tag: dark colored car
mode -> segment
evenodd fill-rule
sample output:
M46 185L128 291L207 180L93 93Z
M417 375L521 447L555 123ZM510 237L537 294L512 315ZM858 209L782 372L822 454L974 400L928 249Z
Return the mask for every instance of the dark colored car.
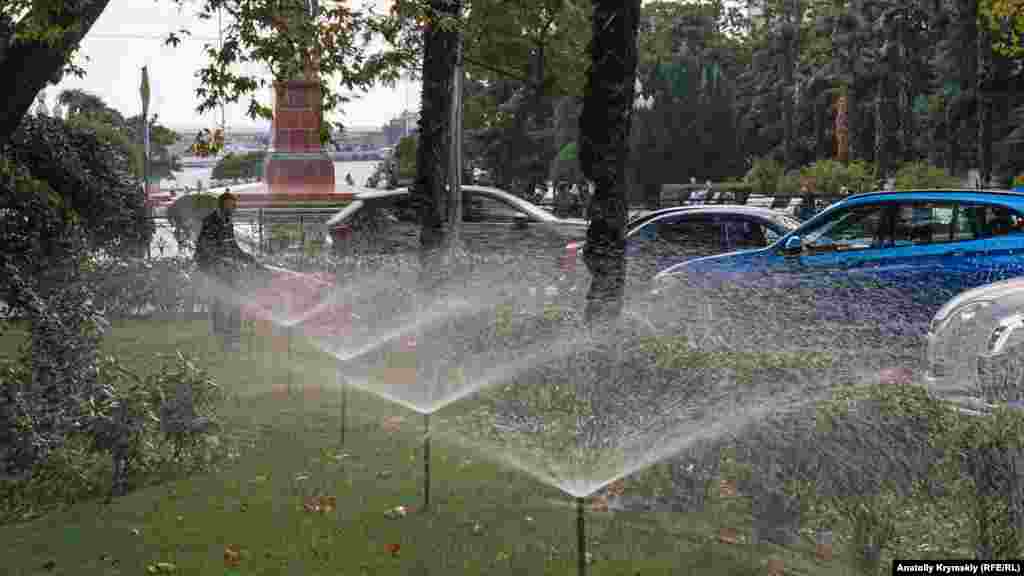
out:
M799 221L771 209L738 205L715 205L711 206L683 206L658 210L635 218L626 225L626 243L627 269L630 280L647 281L659 271L686 260L733 251L764 248L800 226ZM584 243L575 244L577 258L581 256Z

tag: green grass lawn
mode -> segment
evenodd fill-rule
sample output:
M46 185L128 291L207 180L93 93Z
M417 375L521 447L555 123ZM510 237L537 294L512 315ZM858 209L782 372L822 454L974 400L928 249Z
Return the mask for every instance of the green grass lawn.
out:
M127 321L115 324L103 348L142 372L153 367L155 355L181 349L198 355L232 397L224 409L230 435L247 443L239 459L217 471L141 489L111 503L85 502L21 524L0 526L0 556L5 574L142 575L159 562L173 564L177 575L240 575L573 574L576 566L576 513L570 498L519 472L493 463L476 454L435 442L431 448L432 506L422 512L422 417L364 392L348 391L345 442L341 444L340 396L332 360L296 338L291 354L273 338L255 335L243 342L243 352L230 358L220 353L204 322ZM853 574L841 557L826 563L815 560L811 541L791 550L749 543L749 503L740 498L727 503L715 498L701 514L587 512L591 574L766 574L768 558L783 559L786 574ZM317 496L336 496L336 510L309 512L302 505ZM224 552L228 545L238 546L243 554L238 568L225 567ZM9 332L0 336L0 354L10 354L22 335ZM740 544L718 543L721 527L738 528ZM389 519L384 512L401 504L415 509L405 518ZM396 431L382 428L382 419L395 416L405 419ZM644 490L643 482L633 481L630 490ZM401 545L397 555L387 551L390 544Z

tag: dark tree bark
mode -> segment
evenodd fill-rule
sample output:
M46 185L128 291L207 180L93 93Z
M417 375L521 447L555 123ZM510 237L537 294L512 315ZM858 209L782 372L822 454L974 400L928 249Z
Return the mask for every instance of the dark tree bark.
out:
M419 141L417 149L417 171L413 192L418 206L421 226L420 249L422 281L426 287L433 286L439 279L441 272L441 258L444 246L448 194L447 188L453 95L454 71L457 59L458 31L442 29L436 19L446 16L455 17L461 13L461 0L431 0L430 7L434 17L425 26L423 32L424 51L422 69L421 112L419 122Z
M984 28L981 28L977 46L977 58L978 72L976 76L975 92L977 103L977 112L978 126L977 134L979 173L981 182L983 187L988 187L991 181L993 165L992 155L993 133L992 110L992 102L987 90L992 73L993 56L990 39Z
M828 136L827 126L829 114L829 92L824 92L815 97L814 104L815 155L815 160L822 160L830 157L831 146Z
M783 100L784 134L784 149L785 167L789 169L795 167L794 148L795 133L794 118L795 114L794 99L795 84L794 73L796 64L798 40L798 26L794 23L799 21L799 14L800 6L798 0L794 0L786 3L786 12L781 35L782 49L780 53L782 60L782 84L780 92Z
M0 36L0 78L17 79L8 83L3 99L5 103L0 116L0 146L6 144L35 100L38 92L57 76L67 63L72 51L84 37L107 6L110 0L82 0L75 3L65 3L60 10L56 10L58 3L54 2L46 19L54 26L69 30L53 46L42 40L28 41L19 40L11 42L10 36ZM32 10L47 10L41 6L35 6Z
M617 318L623 305L625 273L625 249L624 232L627 214L626 195L626 177L638 55L637 38L641 0L593 0L591 64L587 77L583 109L580 119L580 134L579 159L584 176L595 185L595 190L589 209L590 222L584 256L585 262L592 275L586 311L587 322Z

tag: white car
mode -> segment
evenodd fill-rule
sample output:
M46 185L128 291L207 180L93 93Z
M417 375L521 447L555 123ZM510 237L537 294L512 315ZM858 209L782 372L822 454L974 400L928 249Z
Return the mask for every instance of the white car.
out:
M588 222L584 219L560 218L529 202L497 188L475 185L465 185L461 187L466 194L467 205L463 207L463 221L462 232L467 241L478 239L493 243L503 238L507 240L530 235L547 235L563 240L583 238ZM346 246L357 239L364 240L368 238L403 245L418 236L418 216L407 187L390 190L370 190L358 192L352 202L329 219L325 224L328 241L336 253L346 253Z
M965 291L947 302L934 316L929 326L927 337L925 381L930 388L939 395L973 410L984 410L994 403L1018 403L1024 400L1024 278L1013 278Z

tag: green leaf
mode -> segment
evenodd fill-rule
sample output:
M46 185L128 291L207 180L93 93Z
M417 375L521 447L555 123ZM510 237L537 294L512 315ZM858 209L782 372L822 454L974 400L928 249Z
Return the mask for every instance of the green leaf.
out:
M577 142L570 142L563 147L560 151L558 156L560 161L573 161L577 160Z

